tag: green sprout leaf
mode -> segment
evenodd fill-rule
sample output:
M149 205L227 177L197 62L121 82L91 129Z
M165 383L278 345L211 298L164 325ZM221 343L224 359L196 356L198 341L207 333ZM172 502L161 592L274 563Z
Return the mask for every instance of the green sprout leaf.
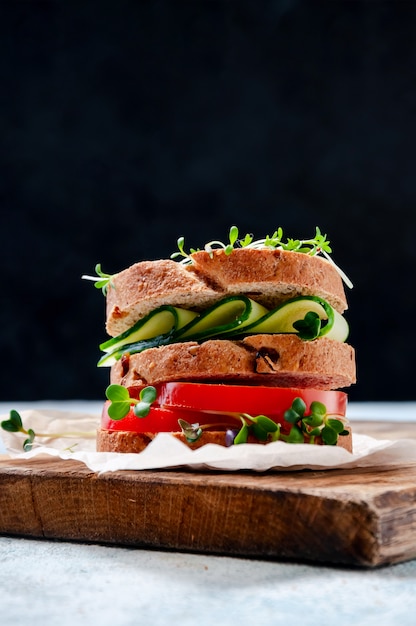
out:
M289 408L291 409L286 410L284 414L284 420L288 422L293 424L297 422L298 421L300 416L299 415L293 408Z
M295 398L292 404L292 409L296 411L301 418L304 414L306 410L306 405L304 401L300 398L299 397Z
M330 445L336 445L338 438L338 433L331 427L327 425L322 429L321 434L323 440L325 444Z
M311 413L309 416L305 417L302 421L304 424L313 428L320 426L323 424L323 417L320 415L315 413Z
M269 434L268 430L262 427L261 424L255 423L251 426L251 431L254 436L258 440L263 442L267 440Z
M247 443L249 434L249 428L246 422L242 418L243 424L241 428L237 434L234 440L234 445L238 445L243 443Z
M148 403L149 404L153 403L156 400L157 396L157 392L155 387L151 386L148 386L141 390L140 395L140 399L144 402Z
M139 399L131 398L128 389L118 384L110 384L106 390L106 396L110 402L108 409L108 414L111 419L116 420L121 420L128 414L132 406L135 416L141 418L145 417L149 414L152 403L156 400L157 394L155 387L149 386L142 389L139 396Z
M252 418L253 422L262 428L268 433L275 432L278 428L277 424L272 420L266 416L264 415L259 415L258 417Z
M338 434L340 434L344 429L344 425L342 421L338 419L328 418L330 419L327 419L326 425L331 428Z
M129 392L127 388L117 384L112 384L107 387L106 392L106 396L110 401L115 402L121 402L130 401L130 397Z
M11 410L9 415L9 419L1 422L2 429L8 432L21 432L23 427L21 418L19 413L15 410Z
M198 424L191 424L185 420L179 418L178 423L184 436L189 443L195 443L201 436L203 431Z
M134 406L133 411L136 417L143 418L147 416L150 412L151 404L156 400L157 394L155 387L149 386L141 390L139 397L139 402Z
M270 435L278 431L278 425L272 420L266 416L260 415L256 417L250 417L250 420L253 422L250 429L253 435L260 441L266 441Z
M110 402L108 409L108 414L111 419L116 420L121 420L129 413L132 402L132 400L129 395L128 389L120 385L112 384L106 388L106 396Z
M35 433L32 429L28 429L27 434L28 434L28 438L24 441L23 446L24 451L26 452L31 450L33 446L33 442L35 438Z
M322 403L317 401L313 401L310 406L310 408L311 412L317 415L319 415L323 417L326 415L327 411L326 406Z
M284 414L284 419L288 422L294 424L303 417L306 410L306 403L300 398L298 397L293 400L292 405Z
M244 238L239 241L239 245L242 247L247 247L251 244L253 240L253 236L250 234L246 234Z
M319 335L321 330L321 320L319 316L316 312L309 311L302 320L298 320L293 323L293 326L298 332L299 337L304 340L312 340L316 339Z
M293 443L297 444L300 443L304 443L304 436L300 428L296 425L293 425L291 429L289 434L285 440L289 443Z
M310 430L308 430L308 435L312 438L320 435L321 433L321 428L317 427Z
M230 229L229 236L229 240L231 245L234 246L238 239L239 230L238 229L236 226L232 226Z

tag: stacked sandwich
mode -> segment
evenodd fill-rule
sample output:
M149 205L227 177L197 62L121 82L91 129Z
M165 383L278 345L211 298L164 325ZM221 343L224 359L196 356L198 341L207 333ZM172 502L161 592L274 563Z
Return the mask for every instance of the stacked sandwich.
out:
M237 228L230 229L229 244L213 242L201 250L185 253L183 239L178 240L179 251L169 259L139 262L113 276L101 274L95 286L105 287L107 302L106 329L111 338L99 346L104 354L97 365L111 368L110 381L97 440L98 451L141 452L159 432L168 432L195 448L205 444L236 445L243 443L266 443L278 440L293 443L340 445L352 451L351 431L346 418L347 394L343 390L356 381L354 349L346 342L349 329L343 313L347 308L344 285L347 279L331 260L329 243L317 228L314 239L283 241L281 228L265 239L255 241L250 234L239 240Z

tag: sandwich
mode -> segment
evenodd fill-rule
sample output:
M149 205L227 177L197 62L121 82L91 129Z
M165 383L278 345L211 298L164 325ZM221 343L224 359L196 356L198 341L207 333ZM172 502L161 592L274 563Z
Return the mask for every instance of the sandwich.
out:
M90 277L106 296L106 328L109 338L100 345L101 357L97 366L109 368L109 381L97 438L97 451L140 452L161 432L169 433L193 448L212 443L227 446L246 444L265 444L279 440L291 444L339 445L352 452L351 428L347 419L347 388L356 382L355 351L348 343L349 327L344 315L347 305L344 285L353 286L332 260L329 242L317 227L314 238L306 240L284 239L281 227L267 238L255 240L251 234L240 239L237 227L230 228L228 242L211 242L202 249L185 250L183 237L178 240L178 250L168 259L138 262L114 275L105 274L96 266L97 276Z

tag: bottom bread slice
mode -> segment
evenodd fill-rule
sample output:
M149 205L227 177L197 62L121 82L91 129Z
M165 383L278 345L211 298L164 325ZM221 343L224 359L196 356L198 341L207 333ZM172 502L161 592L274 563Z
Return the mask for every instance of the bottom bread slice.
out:
M128 431L113 431L102 429L97 431L97 452L141 453L155 437L157 433L139 433ZM208 443L225 446L226 433L223 431L206 431L202 435L196 442L190 443L186 440L182 432L174 432L169 434L185 443L192 449L196 449ZM337 446L341 447L352 453L352 436L350 426L345 426L349 434L338 438ZM249 439L248 443L255 443L259 445L264 445L268 442L260 442L255 438ZM322 439L316 438L315 445L323 445ZM301 465L301 453L300 451L299 461ZM300 444L287 444L285 445L298 445Z

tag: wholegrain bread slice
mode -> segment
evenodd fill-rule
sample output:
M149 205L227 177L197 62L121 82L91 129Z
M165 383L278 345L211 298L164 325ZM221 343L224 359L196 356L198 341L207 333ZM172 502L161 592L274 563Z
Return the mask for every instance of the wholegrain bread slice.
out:
M347 304L342 279L334 266L322 257L277 249L257 249L239 248L227 256L223 250L215 250L211 253L200 251L191 255L192 264L186 266L171 260L160 260L139 262L113 276L107 292L107 311L106 328L109 336L116 336L127 330L152 310L166 304L200 311L229 295L246 295L267 307L271 308L290 298L298 296L313 295L324 298L340 313L347 309Z
M192 341L172 344L149 349L137 354L127 355L111 367L111 383L129 387L145 384L149 385L170 381L219 382L322 389L327 390L348 387L356 381L355 358L354 349L348 344L328 339L323 337L313 341L303 341L296 334L262 335L249 336L239 341L225 340L208 340L200 344Z
M244 294L260 302L265 306L274 306L282 300L298 296L315 295L326 299L340 314L348 308L342 279L335 266L322 257L278 249L258 249L240 248L227 255L221 250L215 250L210 253L203 251L193 252L190 269L215 289L230 295Z
M129 329L135 323L154 309L162 305L169 305L187 308L197 306L204 308L219 300L222 294L215 291L196 275L188 270L182 265L171 260L142 261L133 265L112 277L107 293L107 315L106 328L109 336L116 336Z

